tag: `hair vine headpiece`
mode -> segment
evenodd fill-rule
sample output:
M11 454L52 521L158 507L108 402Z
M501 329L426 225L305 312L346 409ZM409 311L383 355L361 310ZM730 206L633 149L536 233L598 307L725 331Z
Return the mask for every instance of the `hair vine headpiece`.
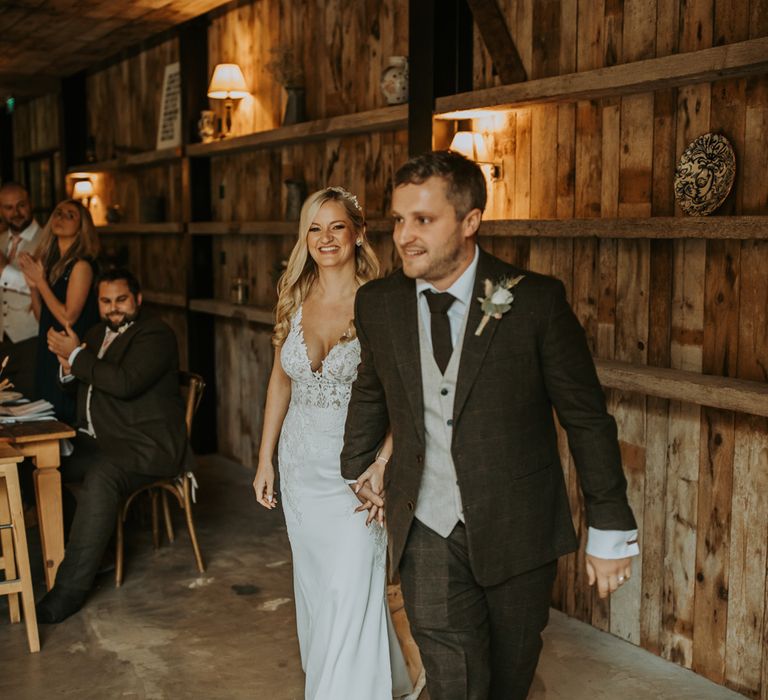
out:
M356 209L362 214L362 208L359 203L357 196L342 187L338 186L331 186L327 187L327 191L331 191L335 192L339 194L344 198L351 201Z

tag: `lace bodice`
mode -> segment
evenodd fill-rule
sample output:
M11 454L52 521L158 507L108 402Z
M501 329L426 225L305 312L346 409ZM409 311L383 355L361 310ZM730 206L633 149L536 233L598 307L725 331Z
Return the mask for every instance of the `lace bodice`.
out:
M360 357L360 349L359 342L356 338L350 341L339 341L330 350L318 370L312 371L303 332L302 321L303 307L300 306L291 323L291 329L281 349L281 365L292 381L291 403L307 407L339 409L346 410L350 397L352 384L356 378Z

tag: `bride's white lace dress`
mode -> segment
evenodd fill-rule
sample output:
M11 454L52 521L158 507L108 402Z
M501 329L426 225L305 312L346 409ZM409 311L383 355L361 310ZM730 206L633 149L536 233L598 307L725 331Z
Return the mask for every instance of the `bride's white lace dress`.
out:
M297 623L302 663L306 676L305 698L315 700L388 700L410 692L411 685L389 616L385 587L386 532L375 524L365 527L365 513L353 513L359 502L341 477L339 464L347 407L360 358L359 341L340 342L331 349L318 371L313 371L303 336L301 306L292 321L291 329L281 349L281 364L291 381L291 401L281 432L278 455L282 501L292 550Z

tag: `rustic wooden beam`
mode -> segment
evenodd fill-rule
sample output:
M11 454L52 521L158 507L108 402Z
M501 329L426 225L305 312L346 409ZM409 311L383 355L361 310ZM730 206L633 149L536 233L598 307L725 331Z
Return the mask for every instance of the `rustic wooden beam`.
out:
M479 90L441 98L436 101L436 113L443 118L460 118L471 114L455 114L475 109L508 109L537 103L566 102L655 91L661 89L768 72L768 36L702 50L623 64L609 67Z
M392 107L386 107L358 113L326 118L254 133L243 136L224 139L205 144L201 143L189 145L186 150L187 154L194 157L221 155L311 141L348 135L406 128L408 116L408 105L399 105Z
M496 0L467 0L469 6L497 73L503 84L517 83L527 80L527 75L519 54L510 33L503 15Z
M186 307L186 295L182 293L166 292L142 289L143 302L162 306L166 306L185 309Z
M749 216L675 217L566 219L550 220L483 220L478 234L483 237L582 238L633 239L736 239L747 240L768 239L768 216Z
M54 93L59 91L61 84L60 78L48 75L24 75L17 73L12 73L0 72L0 97L4 100L8 97L12 96L18 99L27 99L49 93Z
M183 147L178 146L126 155L110 160L74 165L68 168L68 174L80 172L100 172L132 168L149 167L179 160L183 154Z
M189 308L194 311L225 318L246 320L252 322L268 325L274 325L274 311L271 309L265 309L248 305L235 304L224 301L212 299L191 299L189 303Z
M432 145L432 121L431 116L435 106L434 80L435 34L435 0L409 0L408 6L409 28L409 98L407 107L408 143L408 150L410 157L429 150Z
M699 374L695 372L629 364L611 360L596 359L595 362L599 378L603 387L637 393L760 416L768 417L768 383Z
M298 229L298 221L209 221L207 222L189 222L188 227L189 233L194 236L213 235L231 235L256 236L260 235L275 236L296 236ZM373 219L367 221L367 233L372 235L381 234L392 234L393 224L390 219Z
M140 234L155 235L182 234L184 231L184 225L179 222L134 223L120 223L97 226L97 232L102 235L121 234Z

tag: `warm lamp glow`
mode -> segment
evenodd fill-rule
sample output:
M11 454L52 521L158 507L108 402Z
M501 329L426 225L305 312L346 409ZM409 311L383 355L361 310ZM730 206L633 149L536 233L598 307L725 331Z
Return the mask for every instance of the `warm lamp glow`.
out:
M233 100L238 100L249 96L250 92L248 91L242 71L237 64L218 64L215 68L208 90L208 97L215 99L225 99L225 120L223 137L230 134L232 125Z
M93 183L89 180L79 180L74 183L73 194L73 199L88 199L94 195L94 188Z
M208 90L208 97L216 99L241 99L250 95L246 85L242 71L237 64L218 64L215 68Z
M481 133L466 131L458 131L453 138L449 150L456 152L475 162L479 165L490 165L490 170L491 180L499 180L502 176L502 168L500 164L492 162L488 160L486 143Z
M435 114L433 118L443 120L457 120L480 119L499 116L504 114L503 109L505 108L501 107L496 109L471 109Z
M477 161L482 159L482 155L484 150L484 146L481 134L475 132L465 131L459 131L454 136L450 146L450 150L461 154L470 160Z

